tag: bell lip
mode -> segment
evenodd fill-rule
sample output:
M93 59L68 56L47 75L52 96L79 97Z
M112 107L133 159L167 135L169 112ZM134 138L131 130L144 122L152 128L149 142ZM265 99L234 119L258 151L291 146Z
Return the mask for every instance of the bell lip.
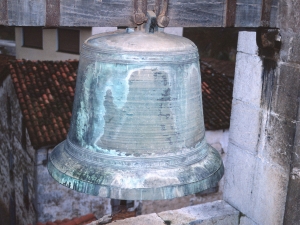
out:
M160 187L130 188L119 187L115 185L110 185L96 184L86 180L76 178L67 174L56 167L51 156L55 150L59 153L63 153L64 149L63 150L64 141L54 148L49 158L47 167L50 175L61 184L76 191L96 196L107 198L130 200L150 200L171 199L197 193L212 187L216 187L218 182L222 177L224 173L224 168L223 163L219 154L213 147L207 144L208 150L208 157L200 162L184 167L187 173L194 167L201 168L207 172L211 164L211 161L219 163L210 174L206 177L193 182L186 182L176 183ZM179 175L177 169L171 168L173 169L163 169L168 175L168 172ZM106 174L109 169L103 167L102 174ZM69 157L68 160L74 160L73 158ZM201 164L200 167L196 164ZM150 171L145 170L145 173ZM60 154L61 158L62 154Z

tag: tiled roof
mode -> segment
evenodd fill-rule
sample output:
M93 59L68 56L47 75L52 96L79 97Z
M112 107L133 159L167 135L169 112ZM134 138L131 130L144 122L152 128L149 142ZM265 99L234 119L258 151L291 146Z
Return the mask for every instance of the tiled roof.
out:
M37 61L17 60L9 64L9 70L21 108L33 147L37 149L41 147L50 145L54 146L65 139L70 125L70 121L75 88L76 73L78 66L78 60L60 61ZM201 62L202 80L202 87L205 125L208 130L224 129L229 127L232 92L232 81L224 75L213 70L209 63Z
M231 111L233 85L234 67L234 63L226 61L211 59L202 59L201 63L202 85L203 110L204 116L204 121L206 130L212 130L227 129L229 128ZM223 65L225 65L228 64L224 70Z
M51 221L44 223L39 222L35 225L85 225L90 223L98 219L93 215L95 214L88 214L77 218L69 219L57 220L53 222L49 222Z
M7 66L8 62L15 60L15 57L13 56L0 54L0 83L2 83L5 78L6 78L8 73L7 70Z
M17 60L16 62L9 65L10 73L21 108L31 142L34 148L37 149L43 146L51 145L55 145L64 140L66 137L70 122L74 92L76 75L76 71L78 66L78 61L59 61L55 62L51 61L35 61Z

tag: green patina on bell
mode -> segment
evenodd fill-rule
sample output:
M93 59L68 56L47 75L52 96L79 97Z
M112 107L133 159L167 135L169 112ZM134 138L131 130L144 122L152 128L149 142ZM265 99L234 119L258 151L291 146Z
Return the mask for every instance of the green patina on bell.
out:
M71 124L67 139L55 147L49 158L48 169L52 177L60 183L77 191L99 196L117 199L142 200L170 199L196 193L217 185L224 172L222 161L218 152L206 143L202 107L201 82L198 51L195 45L189 39L160 32L149 33L140 31L128 32L92 36L85 41L81 52Z

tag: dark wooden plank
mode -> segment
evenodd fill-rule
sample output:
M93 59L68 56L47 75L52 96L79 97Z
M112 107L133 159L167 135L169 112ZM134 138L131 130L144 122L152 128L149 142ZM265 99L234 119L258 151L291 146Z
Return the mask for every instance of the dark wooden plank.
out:
M237 0L227 0L226 9L226 22L225 26L228 27L234 27L235 23L236 13L236 4Z
M0 25L8 25L7 9L7 1L9 0L1 0L0 3Z
M88 4L82 0L65 0L61 2L61 26L128 26L132 25L133 1L129 0L121 0L111 1L106 0L89 2ZM223 26L224 8L225 0L212 0L208 1L194 0L175 0L169 2L169 13L170 21L169 26L182 26L197 27L201 26L206 27L218 27ZM148 10L154 7L154 0L148 0Z
M11 26L44 26L45 24L45 0L8 0L7 4L8 12L7 10L8 16L8 25Z
M60 25L60 1L54 0L46 0L46 22L45 26L48 27L55 27Z
M257 27L261 26L262 3L262 0L237 0L236 15L235 27Z
M277 16L278 10L279 0L263 0L262 8L261 25L261 26L266 27L276 27L277 25Z
M270 23L271 12L272 0L263 0L262 5L262 9L261 22L261 26L265 27L269 27Z
M226 0L197 1L186 1L182 0L180 1L170 1L169 12L170 21L169 26L187 27L220 27L224 26L224 17L225 13L224 12Z

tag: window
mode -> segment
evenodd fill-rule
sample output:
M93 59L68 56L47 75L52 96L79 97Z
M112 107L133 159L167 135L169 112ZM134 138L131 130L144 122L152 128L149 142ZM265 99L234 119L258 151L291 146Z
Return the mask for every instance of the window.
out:
M67 29L58 29L58 51L63 52L77 54L79 54L79 49L80 43L79 45L80 37L80 32L79 30Z
M43 48L43 31L41 27L23 27L23 47L27 47L41 49Z

